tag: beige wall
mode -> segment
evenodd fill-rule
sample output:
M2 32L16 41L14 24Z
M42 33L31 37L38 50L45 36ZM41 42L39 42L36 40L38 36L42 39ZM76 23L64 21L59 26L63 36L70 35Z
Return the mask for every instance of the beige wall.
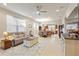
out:
M0 10L0 37L3 37L3 35L2 35L5 30L6 30L6 14L4 13Z

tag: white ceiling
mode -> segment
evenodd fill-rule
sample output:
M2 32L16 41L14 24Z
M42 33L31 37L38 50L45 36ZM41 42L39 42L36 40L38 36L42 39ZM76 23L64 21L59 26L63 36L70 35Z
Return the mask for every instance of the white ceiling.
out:
M53 21L62 20L65 16L66 12L69 6L73 4L65 3L8 3L6 7L7 8L21 14L25 16L26 16L30 17L34 19L39 19L48 18L51 20L49 21ZM37 6L40 5L42 6L42 10L45 10L49 12L46 13L41 13L41 15L38 15L36 12L36 6ZM61 10L58 12L56 12L56 10Z

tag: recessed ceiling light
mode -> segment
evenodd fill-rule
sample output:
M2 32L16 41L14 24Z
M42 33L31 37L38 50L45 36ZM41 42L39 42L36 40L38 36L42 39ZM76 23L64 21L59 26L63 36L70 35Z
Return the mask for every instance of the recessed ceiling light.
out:
M56 12L59 12L61 10L56 10Z
M7 3L3 3L4 6L7 6Z

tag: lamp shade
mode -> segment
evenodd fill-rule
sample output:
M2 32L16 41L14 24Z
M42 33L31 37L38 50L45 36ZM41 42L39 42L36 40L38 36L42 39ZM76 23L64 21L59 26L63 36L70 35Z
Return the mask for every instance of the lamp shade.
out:
M6 36L8 35L8 32L3 32L3 35Z

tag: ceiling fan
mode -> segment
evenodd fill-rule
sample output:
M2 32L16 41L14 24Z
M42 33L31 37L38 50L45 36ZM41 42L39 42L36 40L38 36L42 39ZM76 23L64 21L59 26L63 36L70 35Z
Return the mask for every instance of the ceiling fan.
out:
M36 13L39 15L41 15L41 13L47 13L47 10L42 10L42 6L38 5L37 7L36 5Z

